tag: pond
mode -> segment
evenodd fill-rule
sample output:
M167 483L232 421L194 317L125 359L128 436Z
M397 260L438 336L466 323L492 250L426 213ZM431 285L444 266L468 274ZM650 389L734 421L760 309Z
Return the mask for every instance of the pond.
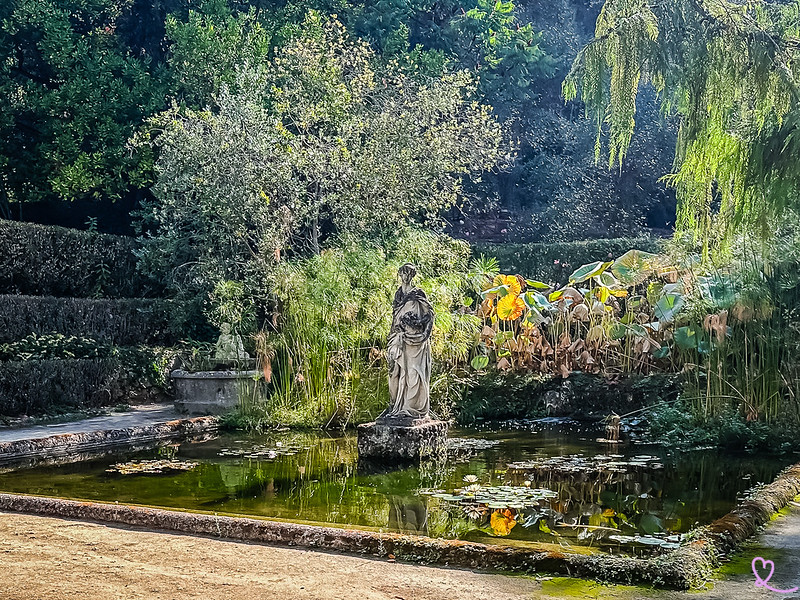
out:
M448 459L389 469L358 463L355 435L279 432L266 435L227 433L206 441L191 441L147 450L127 451L65 465L28 467L0 474L0 491L131 504L367 528L487 542L542 542L589 545L608 551L642 553L677 547L684 533L699 524L706 524L728 512L742 495L759 483L769 483L792 458L734 457L710 450L677 453L651 446L600 443L598 430L575 422L541 420L472 429L452 429Z

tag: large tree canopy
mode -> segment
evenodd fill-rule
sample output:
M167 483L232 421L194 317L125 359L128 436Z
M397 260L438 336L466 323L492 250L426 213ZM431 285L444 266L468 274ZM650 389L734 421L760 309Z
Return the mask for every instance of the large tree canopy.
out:
M621 163L633 135L637 95L643 83L651 83L658 91L663 109L681 115L674 171L667 179L676 187L680 201L678 226L695 232L708 246L715 234L755 228L767 237L785 209L797 207L800 178L800 93L796 79L800 76L799 14L797 2L737 2L726 0L670 0L654 3L643 0L607 0L597 21L595 37L579 54L564 84L564 94L569 100L580 95L597 126L599 155L601 131L608 130L610 164Z
M0 153L0 200L34 200L54 195L67 199L96 196L118 197L130 187L129 173L135 162L126 150L127 141L144 118L164 105L164 87L146 57L134 56L115 33L118 21L130 0L84 2L43 0L18 0L4 5L0 12L0 134L4 143Z
M123 199L122 214L148 195L153 176L151 156L146 152L130 153L125 142L148 117L167 108L172 102L197 111L211 105L223 86L236 95L238 72L270 60L301 33L308 9L337 17L351 33L367 43L376 56L376 70L387 64L420 83L464 70L471 74L480 102L494 106L494 113L518 142L519 158L511 168L469 185L476 203L466 209L466 226L457 228L460 234L479 234L491 228L505 236L562 239L566 237L631 234L641 230L646 218L662 226L672 221L673 192L658 184L652 173L667 169L673 128L650 117L640 118L641 133L621 175L593 165L593 131L587 120L561 102L560 83L581 41L590 35L585 23L596 17L595 2L560 0L545 4L528 0L67 0L17 0L0 4L0 133L6 143L0 148L0 216L11 216L9 204L48 201L18 212L34 218L64 200ZM120 223L99 222L100 229L127 230L128 220L121 215ZM519 211L514 217L503 211L501 227L495 220L500 207ZM80 202L75 212L92 211L91 202ZM493 226L486 229L483 217L469 218L483 213Z
M175 289L207 289L223 279L243 280L262 270L291 241L319 253L323 230L358 235L392 231L414 221L423 221L454 202L461 192L463 178L492 168L511 159L511 150L503 144L502 130L488 107L473 100L474 87L468 74L459 73L420 83L391 64L381 67L367 43L350 37L338 21L311 14L299 35L277 51L269 62L240 70L234 88L223 85L211 108L200 111L175 107L152 119L136 145L155 151L154 201L145 203L143 214L151 233L145 257L154 272L171 272Z

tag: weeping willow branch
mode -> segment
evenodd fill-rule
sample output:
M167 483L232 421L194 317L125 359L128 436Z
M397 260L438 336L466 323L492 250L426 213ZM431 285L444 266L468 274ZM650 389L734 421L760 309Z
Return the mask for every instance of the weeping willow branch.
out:
M787 209L797 207L800 188L800 90L797 86L800 26L800 1L794 0L775 3L716 0L667 0L656 4L641 0L607 0L598 18L594 39L581 50L564 82L563 93L567 101L580 97L597 129L596 154L599 159L603 135L607 133L609 166L622 165L635 129L636 98L641 84L650 83L657 91L665 113L677 113L681 118L673 171L664 180L675 187L679 198L678 229L692 231L707 251L741 229L757 231L766 238L771 234L771 224Z

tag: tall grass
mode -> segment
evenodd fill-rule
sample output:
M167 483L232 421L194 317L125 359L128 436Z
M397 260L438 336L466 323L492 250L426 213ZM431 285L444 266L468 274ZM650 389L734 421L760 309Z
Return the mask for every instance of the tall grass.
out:
M689 365L696 363L696 368L689 371L690 388L687 394L697 415L706 419L736 412L748 420L787 424L800 422L800 237L796 226L785 226L772 242L754 244L745 237L737 241L729 255L709 273L708 277L695 283L695 294L691 304L696 329L702 339L693 355L685 357Z
M388 383L383 350L391 323L393 297L398 285L396 271L404 262L413 262L419 269L417 284L427 293L436 313L431 343L436 368L434 391L444 390L440 397L452 397L452 387L441 382L442 373L464 359L477 338L477 319L460 311L467 284L466 273L469 250L465 243L411 229L387 245L345 239L316 256L280 265L269 282L276 296L280 318L275 331L269 333L260 353L260 361L271 369L271 394L260 412L265 422L310 427L341 426L371 419L388 404Z

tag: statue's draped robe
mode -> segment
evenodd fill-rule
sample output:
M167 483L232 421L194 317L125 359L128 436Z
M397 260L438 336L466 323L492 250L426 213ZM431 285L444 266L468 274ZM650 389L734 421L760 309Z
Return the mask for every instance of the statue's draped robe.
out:
M430 338L434 315L432 307L424 292L417 288L412 288L406 295L401 288L396 291L393 307L393 318L388 343L388 353L390 357L399 354L397 360L389 360L389 382L390 406L381 417L387 418L398 417L425 418L429 416L430 408L429 394L430 390L431 360ZM403 315L414 313L424 325L422 331L417 331L402 322Z

